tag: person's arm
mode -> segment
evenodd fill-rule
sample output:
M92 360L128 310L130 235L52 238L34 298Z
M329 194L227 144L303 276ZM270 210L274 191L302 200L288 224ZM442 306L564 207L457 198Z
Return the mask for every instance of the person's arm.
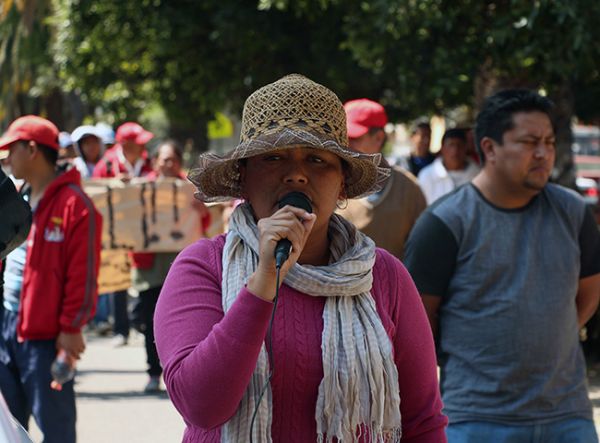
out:
M161 292L155 315L155 335L157 348L164 370L166 384L173 403L188 422L205 429L219 426L233 416L252 376L264 339L272 311L272 302L276 293L275 247L280 238L286 238L293 244L289 257L281 268L281 283L302 252L317 216L299 208L287 205L273 214L258 221L259 246L257 267L249 276L245 285L225 315L222 308L221 253L217 254L207 241L197 243L180 254L171 268Z
M426 210L417 221L408 239L405 253L404 262L421 296L434 337L438 339L438 313L444 296L455 269L458 244L454 236L446 224L433 214L431 210Z
M581 264L579 285L576 297L576 302L579 327L583 327L588 320L593 316L598 306L600 298L600 234L593 215L590 209L586 207L582 224L579 235L580 255Z
M60 311L60 329L61 333L57 345L63 348L75 358L79 357L84 348L81 329L94 313L97 296L97 282L100 259L102 219L91 201L80 188L71 188L80 195L71 198L65 210L65 259L66 266L64 294Z
M579 328L583 327L594 314L598 307L600 299L600 274L596 274L579 280L579 286L576 298L576 302Z
M432 332L434 338L437 339L438 337L438 333L439 321L438 316L440 305L441 305L442 297L435 295L425 294L421 294L421 299L425 309L427 316Z
M390 262L387 274L392 287L395 288L395 293L389 295L397 301L394 307L393 320L396 327L394 338L395 363L398 369L402 423L402 443L439 443L446 442L445 431L447 419L442 413L442 404L439 390L434 342L425 311L413 281L404 267L398 261Z
M225 316L223 312L221 294L221 254L214 242L204 239L183 250L170 268L158 301L154 319L156 346L164 372L165 383L171 400L186 421L202 428L209 429L219 426L233 416L251 378L266 332L273 304L243 289Z

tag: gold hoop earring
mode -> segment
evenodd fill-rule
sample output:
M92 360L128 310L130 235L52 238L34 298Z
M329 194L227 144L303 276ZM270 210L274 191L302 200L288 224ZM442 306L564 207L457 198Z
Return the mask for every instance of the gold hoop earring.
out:
M336 202L336 206L339 210L343 210L347 208L348 206L348 201L345 197L343 200L339 200Z

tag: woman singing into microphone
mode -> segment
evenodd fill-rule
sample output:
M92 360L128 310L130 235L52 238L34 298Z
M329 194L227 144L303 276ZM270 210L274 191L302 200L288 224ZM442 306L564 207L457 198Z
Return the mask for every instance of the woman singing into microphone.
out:
M444 429L447 421L441 412L433 340L422 304L412 281L402 264L334 212L338 203L378 191L389 172L379 165L380 156L355 153L348 149L345 110L334 92L300 75L289 75L252 93L244 105L240 145L223 157L205 153L189 178L198 188L197 198L208 202L242 197L244 201L232 214L228 234L198 241L181 252L171 268L160 295L155 316L155 338L169 396L186 423L183 442L404 442L445 443ZM292 245L278 274L274 251L284 238Z

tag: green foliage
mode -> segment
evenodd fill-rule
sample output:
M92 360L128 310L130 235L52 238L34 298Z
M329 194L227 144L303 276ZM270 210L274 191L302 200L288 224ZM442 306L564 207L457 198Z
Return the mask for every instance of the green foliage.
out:
M160 102L175 125L191 127L209 119L219 110L227 109L234 113L240 113L245 98L255 89L291 72L300 72L329 85L344 97L356 92L376 97L378 85L374 75L354 62L350 52L342 47L341 11L321 13L308 20L295 14L274 9L262 10L256 4L234 0L178 1L150 1L127 3L116 1L57 0L57 36L54 52L63 79L68 88L79 90L86 103L107 108L117 115L117 119L136 118L144 107L152 100Z
M379 84L383 85L382 99L402 117L442 111L460 104L473 104L476 82L490 77L499 85L543 87L550 92L566 83L576 85L590 84L598 75L597 61L600 57L600 3L583 0L486 0L348 0L341 11L344 35L342 44L363 67L376 75ZM262 0L261 6L291 11L309 19L320 13L325 2L326 9L323 14L339 12L338 1L316 1Z
M66 89L78 91L85 102L93 107L98 106L114 114L117 120L137 118L140 112L156 98L155 89L154 56L150 50L157 44L161 32L159 16L153 13L147 14L146 11L152 11L154 4L148 1L136 2L73 0L55 0L56 12L54 23L57 29L57 36L54 48L55 59Z
M377 86L378 98L387 108L392 118L405 120L419 115L436 113L448 115L450 109L465 105L477 109L485 96L502 87L526 87L544 89L557 103L558 168L563 182L570 182L570 122L574 111L587 119L600 117L600 110L597 106L600 50L600 3L580 0L346 0L342 11L337 0L303 0L298 2L287 0L262 0L261 7L287 11L309 21L320 15L341 14L342 38L340 45L348 51Z
M510 85L542 87L551 94L568 86L574 89L576 109L590 118L598 114L594 105L598 96L600 45L600 4L583 0L250 0L140 0L132 3L115 0L48 0L24 4L37 4L35 11L18 11L13 4L0 24L0 91L5 114L7 105L37 94L41 96L57 85L64 91L78 93L92 114L96 108L113 115L116 121L139 118L144 109L160 104L174 127L201 128L220 109L239 115L244 99L257 88L291 72L300 72L334 89L343 100L364 96L381 101L394 119L408 120L423 114L442 113L458 106L473 105L486 88Z
M37 111L34 96L43 94L49 85L53 84L54 77L51 69L52 63L48 46L51 36L51 29L42 18L49 15L50 6L49 1L28 2L15 2L7 1L3 6L0 18L0 98L0 122L4 125L22 113Z

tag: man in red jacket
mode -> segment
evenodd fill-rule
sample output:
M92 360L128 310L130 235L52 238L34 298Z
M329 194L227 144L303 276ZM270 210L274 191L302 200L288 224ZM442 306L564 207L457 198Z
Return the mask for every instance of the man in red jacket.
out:
M126 180L135 177L140 177L145 175L152 171L152 166L146 150L146 145L154 136L152 133L146 130L140 125L134 122L126 122L119 126L116 132L115 139L117 143L107 151L102 158L96 165L93 172L93 177L97 178L118 177Z
M51 365L59 351L65 351L70 361L78 360L86 347L81 328L94 313L97 294L97 280L100 253L101 217L90 200L81 189L79 172L74 168L62 173L56 167L59 146L57 129L49 120L30 115L15 120L0 141L0 149L9 151L9 162L14 176L26 182L21 191L33 210L33 223L27 239L22 245L9 254L6 261L2 324L0 340L0 389L16 419L26 428L32 413L44 437L44 442L75 443L75 395L72 380L65 383L60 391L52 389Z

